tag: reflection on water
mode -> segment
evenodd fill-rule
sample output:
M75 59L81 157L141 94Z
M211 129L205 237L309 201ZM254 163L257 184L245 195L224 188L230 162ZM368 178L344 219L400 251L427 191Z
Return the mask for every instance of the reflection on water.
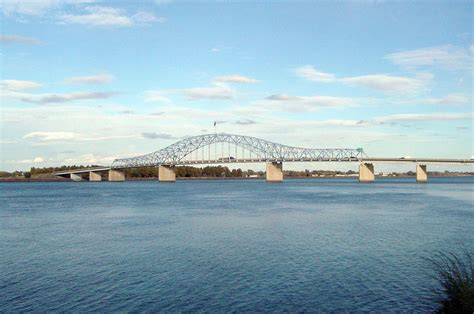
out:
M353 180L287 180L281 184L267 184L262 181L179 181L175 184L160 184L156 182L94 183L16 183L0 184L0 274L0 311L141 311L145 310L184 311L264 311L414 310L427 311L435 309L427 297L434 282L426 258L438 250L451 250L462 247L474 248L474 180L470 178L430 178L429 184L417 184L410 179L379 180L372 184L359 184Z

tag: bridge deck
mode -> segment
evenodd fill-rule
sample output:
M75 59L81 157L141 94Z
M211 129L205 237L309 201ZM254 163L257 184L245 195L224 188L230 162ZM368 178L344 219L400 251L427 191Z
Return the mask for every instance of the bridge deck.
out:
M81 173L96 172L100 172L107 171L111 169L111 167L101 167L99 168L95 168L79 169L67 170L55 172L54 171L53 175L58 176L68 175L72 173L74 174Z
M474 165L474 160L470 159L449 159L427 158L384 158L340 158L336 159L322 158L315 159L309 158L304 158L296 159L292 158L286 159L277 159L273 160L257 158L247 159L227 159L227 158L212 160L186 160L178 162L174 165L180 166L189 165L225 164L233 163L235 164L250 163L259 163L275 161L282 162L356 162L379 163L393 163L397 164L406 163L437 164ZM52 173L57 176L61 176L91 172L102 172L111 170L111 167L101 167L99 168L94 168L70 170L56 172ZM133 167L118 167L113 169L120 169L133 168Z
M361 161L366 162L397 163L417 163L428 164L432 163L437 164L474 164L474 159L451 159L429 158L392 158L362 158Z
M356 162L360 160L354 157L352 158L293 158L275 159L253 158L237 159L239 158L223 158L212 160L183 160L175 165L198 165L209 164L232 163L254 163L271 162L275 161L280 162Z

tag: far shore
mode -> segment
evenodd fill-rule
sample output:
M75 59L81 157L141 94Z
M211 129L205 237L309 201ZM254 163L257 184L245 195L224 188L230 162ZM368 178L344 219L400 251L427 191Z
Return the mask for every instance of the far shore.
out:
M72 182L70 179L58 177L59 178L13 178L9 177L7 178L0 178L0 183L21 182ZM265 180L265 177L177 177L176 180L188 181L227 180ZM308 180L315 179L315 180L322 179L345 179L352 178L357 181L358 176L343 176L339 175L339 176L287 176L284 177L285 180L302 179ZM447 175L429 174L429 178L436 177L469 177L474 176L474 174L451 174ZM137 178L126 178L126 181L158 181L158 177L145 177L141 178L135 177ZM378 176L377 174L376 178L386 178L390 179L405 178L413 178L416 176L410 175L384 176ZM86 178L80 182L89 182ZM107 180L103 180L102 182L107 182Z

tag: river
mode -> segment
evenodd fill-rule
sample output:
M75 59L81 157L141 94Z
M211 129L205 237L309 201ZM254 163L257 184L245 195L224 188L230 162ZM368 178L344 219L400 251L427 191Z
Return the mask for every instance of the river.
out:
M287 180L280 184L268 184L261 180L185 181L165 184L152 181L132 182L98 182L0 183L0 312L23 311L283 311L339 311L360 310L383 311L403 310L431 311L436 307L430 299L430 289L436 285L428 259L438 251L451 252L474 248L474 179L470 177L431 178L428 184L416 184L413 178L380 179L370 184L359 184L353 179L323 179Z

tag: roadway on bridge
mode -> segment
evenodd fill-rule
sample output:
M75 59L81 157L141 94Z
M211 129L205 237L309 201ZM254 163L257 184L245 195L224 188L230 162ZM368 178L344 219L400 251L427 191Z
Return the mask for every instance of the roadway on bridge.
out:
M405 163L416 164L417 178L426 181L427 175L426 164L473 165L474 160L466 159L391 157L368 157L362 148L318 148L318 149L289 146L268 141L254 137L230 134L205 134L186 138L157 151L144 155L135 157L116 159L110 167L103 167L69 170L54 172L56 176L65 176L77 181L81 180L81 175L89 173L89 181L98 181L102 179L100 173L108 172L109 181L125 181L125 176L122 170L130 168L145 167L159 167L159 173L169 181L175 181L174 167L184 165L230 164L267 163L267 182L269 176L283 179L283 163L294 162L359 162L359 181L370 182L374 180L374 163L393 163L400 164ZM217 156L218 150L222 155Z

